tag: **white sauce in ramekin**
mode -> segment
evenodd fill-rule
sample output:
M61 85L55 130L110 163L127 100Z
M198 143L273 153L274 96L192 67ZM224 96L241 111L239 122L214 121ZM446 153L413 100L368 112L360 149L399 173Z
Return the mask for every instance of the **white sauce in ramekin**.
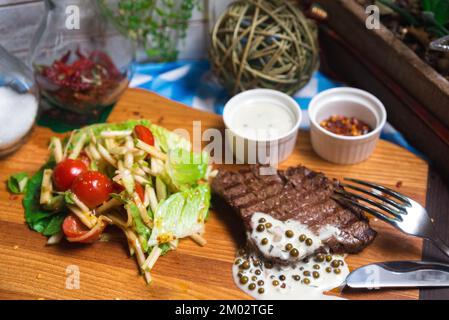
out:
M293 98L284 93L275 90L265 89L254 89L245 91L236 95L226 103L223 112L223 118L226 128L226 143L228 146L227 151L231 151L235 157L238 163L242 163L253 164L257 163L274 165L287 159L294 150L302 117L302 113L299 105Z
M270 140L285 135L292 130L297 120L288 107L281 103L274 101L250 101L239 106L238 112L235 112L230 121L230 125L237 134L241 136L255 141L264 140Z

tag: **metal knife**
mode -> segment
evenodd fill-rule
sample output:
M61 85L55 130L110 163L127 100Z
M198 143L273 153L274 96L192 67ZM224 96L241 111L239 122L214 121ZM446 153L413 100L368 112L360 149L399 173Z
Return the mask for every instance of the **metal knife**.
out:
M395 261L391 262L386 262L371 264L361 267L350 273L346 279L345 285L351 288L365 288L369 289L392 288L419 287L449 287L449 265L440 263L419 261Z

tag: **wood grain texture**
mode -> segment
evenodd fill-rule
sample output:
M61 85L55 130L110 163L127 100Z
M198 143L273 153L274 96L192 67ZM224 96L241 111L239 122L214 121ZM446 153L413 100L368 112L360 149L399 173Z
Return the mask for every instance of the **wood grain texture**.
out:
M0 188L0 299L115 299L248 299L234 284L231 275L231 267L236 249L243 243L244 233L240 222L235 214L227 210L217 202L206 227L207 246L202 248L189 240L183 240L178 250L160 259L152 273L154 280L152 286L146 286L143 279L138 273L134 259L128 257L125 241L118 232L114 232L111 241L87 246L76 246L67 243L56 246L46 246L44 237L28 229L25 224L20 198L9 195L3 183ZM301 131L295 152L281 167L302 164L336 178L348 176L371 180L395 188L397 181L403 181L400 191L414 198L421 203L425 202L428 169L426 163L404 149L384 141L380 142L374 154L369 160L359 165L341 166L330 164L318 158L312 150L307 133ZM128 90L110 116L110 122L134 118L146 118L170 129L184 128L191 131L193 121L201 120L202 128L223 128L222 117L202 112L178 104L151 93L139 90ZM373 227L380 233L374 243L362 253L348 257L349 266L353 268L376 261L408 259L417 259L421 257L422 241L401 234L383 223L372 219ZM53 134L49 129L37 127L26 144L14 155L0 161L0 180L4 182L10 174L20 171L34 172L46 161L48 140ZM363 299L418 299L418 290L354 292L344 294L346 298ZM66 268L71 265L77 265L81 271L79 291L65 289Z
M427 201L427 209L430 216L436 221L436 229L442 239L448 243L449 243L449 234L448 230L449 222L449 186L446 179L445 181L433 168L431 168L429 174ZM425 241L423 249L423 260L432 261L439 261L445 263L449 263L449 258L442 253L438 248L429 241ZM424 300L449 300L449 288L434 288L432 289L422 289L420 292L420 298Z

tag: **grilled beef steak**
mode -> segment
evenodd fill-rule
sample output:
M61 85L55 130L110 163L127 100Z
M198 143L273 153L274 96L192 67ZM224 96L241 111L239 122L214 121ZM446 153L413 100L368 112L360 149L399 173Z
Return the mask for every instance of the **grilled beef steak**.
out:
M333 253L356 253L362 250L374 240L376 233L370 226L367 219L359 209L348 204L342 204L330 198L334 190L341 187L337 180L330 180L321 173L314 172L302 166L288 168L285 172L280 170L274 175L260 175L260 166L250 166L237 172L227 171L220 171L212 183L212 187L215 193L221 196L241 217L248 232L250 241L268 259L288 261L287 256L272 255L260 245L260 240L250 236L258 234L254 230L260 223L251 218L256 214L259 221L268 220L260 218L260 213L266 214L271 218L290 223L295 223L308 229L316 236L320 235L318 248L316 242L310 249L317 251L324 246L328 246ZM305 255L303 251L298 257L302 259ZM335 232L323 232L323 230L335 230ZM314 254L309 251L306 255Z

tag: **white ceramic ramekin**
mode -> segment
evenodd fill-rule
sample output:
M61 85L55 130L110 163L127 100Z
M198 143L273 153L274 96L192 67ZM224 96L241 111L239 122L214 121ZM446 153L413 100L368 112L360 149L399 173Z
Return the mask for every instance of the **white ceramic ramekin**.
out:
M238 163L253 164L257 163L268 164L277 164L287 159L291 154L296 144L297 136L301 121L302 116L300 107L295 100L286 94L275 90L267 89L254 89L240 93L229 100L224 109L223 117L226 128L228 147L232 148L233 153ZM281 104L289 110L294 118L294 124L291 130L284 134L270 139L261 139L256 140L238 133L232 122L234 117L238 115L239 107L246 103L268 103L272 102L277 105ZM264 154L268 157L262 157L253 158L254 154Z
M309 111L311 140L313 148L318 155L328 161L339 164L353 164L361 162L369 158L374 150L387 119L387 114L384 106L380 100L368 92L359 89L345 87L327 90L315 96L312 100L309 106ZM365 135L355 137L338 135L328 131L320 126L320 122L327 119L333 115L341 115L349 117L355 117L371 126L374 130Z

